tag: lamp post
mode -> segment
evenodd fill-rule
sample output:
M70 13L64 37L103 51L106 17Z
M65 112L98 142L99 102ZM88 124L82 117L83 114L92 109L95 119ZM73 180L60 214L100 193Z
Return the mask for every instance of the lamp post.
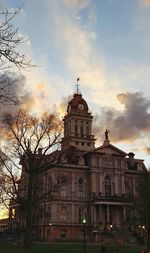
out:
M83 221L84 229L84 253L86 253L86 219L84 217Z
M145 226L143 224L142 229L143 242L144 240L145 242Z
M50 241L52 244L52 223L49 223L50 229Z
M111 223L110 227L111 235L112 237L112 231L113 225Z

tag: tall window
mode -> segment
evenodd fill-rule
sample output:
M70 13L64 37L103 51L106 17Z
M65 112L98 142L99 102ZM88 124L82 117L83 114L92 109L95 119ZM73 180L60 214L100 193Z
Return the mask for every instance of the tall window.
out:
M86 136L89 137L89 127L87 125L86 130Z
M88 137L90 135L89 132L89 122L86 122L86 136Z
M85 136L84 135L83 130L83 125L81 125L80 130L81 137Z
M79 198L83 198L83 178L79 178L78 183L78 190Z
M111 196L111 177L108 175L106 175L105 180L105 195L107 196Z
M76 123L75 128L75 136L78 136L78 127Z
M60 216L61 222L67 222L67 207L66 206L62 206L61 209L61 215Z
M79 208L78 211L78 222L81 223L83 222L83 208Z
M61 192L61 197L64 198L66 197L66 186L64 184L61 188L60 194Z

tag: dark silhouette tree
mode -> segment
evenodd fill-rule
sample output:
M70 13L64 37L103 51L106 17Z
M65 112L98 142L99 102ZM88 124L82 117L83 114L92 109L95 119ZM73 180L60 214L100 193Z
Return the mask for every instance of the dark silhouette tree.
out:
M136 200L134 205L136 212L136 218L138 221L140 228L144 230L143 231L145 235L145 239L147 248L147 252L149 252L150 248L150 172L149 170L145 170L145 171L141 177L141 179L139 185L139 195Z
M13 23L15 16L19 13L22 8L22 5L18 10L11 12L7 10L1 10L0 13L0 103L4 103L9 102L18 103L17 98L13 93L11 87L13 84L13 80L9 78L10 74L9 73L11 68L17 67L17 69L25 69L32 66L31 61L28 61L23 53L20 52L19 47L21 44L26 42L26 39L18 32L18 28L15 28Z
M18 207L21 214L24 220L24 247L30 247L32 239L32 234L33 214L36 207L40 203L56 189L66 182L60 178L59 178L48 187L37 191L36 190L40 185L41 176L48 171L60 161L60 153L59 148L62 126L60 120L54 115L45 113L41 116L37 117L23 111L19 111L15 116L8 114L4 116L4 127L3 136L5 139L6 144L1 149L0 161L2 165L1 170L1 178L3 178L2 196L4 204L8 204L9 200L11 205Z

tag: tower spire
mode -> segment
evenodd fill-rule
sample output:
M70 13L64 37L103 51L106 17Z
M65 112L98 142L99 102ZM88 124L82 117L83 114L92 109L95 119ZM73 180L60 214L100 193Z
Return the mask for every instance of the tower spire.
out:
M79 84L80 78L78 77L75 85L76 87L76 94L79 94Z

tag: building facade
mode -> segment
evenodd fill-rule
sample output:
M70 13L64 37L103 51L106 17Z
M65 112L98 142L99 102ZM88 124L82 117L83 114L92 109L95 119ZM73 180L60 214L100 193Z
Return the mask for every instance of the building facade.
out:
M71 240L75 241L83 239L83 234L84 230L83 219L86 219L86 232L88 240L93 242L100 240L102 232L114 233L116 231L123 231L132 230L134 226L134 215L132 211L132 197L137 196L138 192L139 181L142 174L146 169L143 160L134 158L134 154L131 152L128 154L111 144L109 137L109 131L106 129L104 136L104 141L100 147L95 148L95 138L93 134L92 127L93 116L89 111L88 105L80 93L76 92L68 104L66 114L63 119L64 125L64 136L61 142L61 162L41 174L38 184L41 187L36 190L43 189L47 190L54 185L58 178L62 178L66 182L44 199L33 215L33 238L39 240L45 240L50 242L64 240ZM15 216L16 224L23 224L18 210L15 206L16 211ZM10 210L10 217L14 208L13 205ZM39 149L39 157L43 150Z

